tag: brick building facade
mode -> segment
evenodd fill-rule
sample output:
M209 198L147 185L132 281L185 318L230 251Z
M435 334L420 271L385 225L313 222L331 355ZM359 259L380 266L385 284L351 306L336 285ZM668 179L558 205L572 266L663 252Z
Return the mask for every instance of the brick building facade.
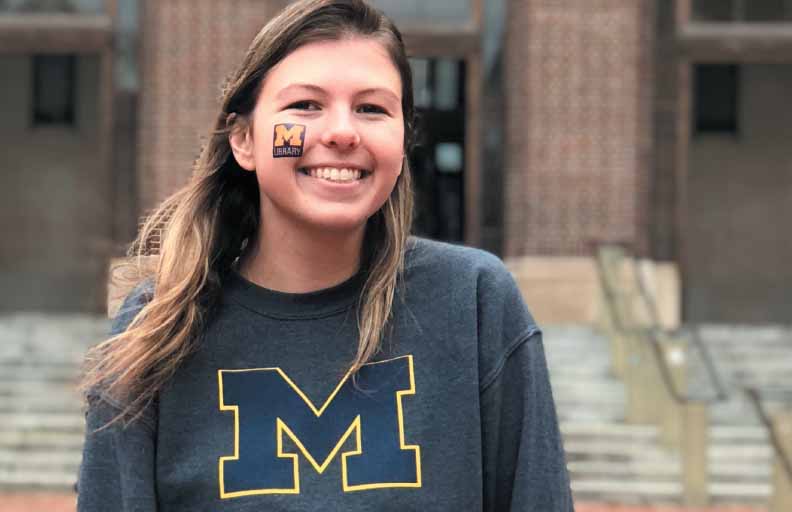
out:
M761 25L764 20L792 20L792 2L775 2L786 14L742 7L731 14L721 12L724 2L707 0L526 0L405 2L373 0L395 18L405 35L409 52L434 76L442 69L459 69L462 94L456 112L436 112L436 119L461 119L464 127L456 136L460 153L445 142L444 158L453 163L442 179L465 192L447 205L463 227L460 241L487 248L505 257L588 258L596 241L616 241L630 246L638 255L676 263L681 271L687 319L719 321L785 321L784 289L792 284L792 273L783 262L792 256L792 248L771 219L789 214L784 194L792 194L792 164L783 140L784 125L770 122L774 106L788 104L789 24ZM134 146L134 190L124 195L116 178L116 197L136 196L121 203L112 231L117 255L134 230L134 221L187 181L218 108L223 79L236 67L254 35L288 0L139 0L139 96L135 114L127 117L135 135L116 133L115 159ZM698 133L696 74L701 63L732 65L741 69L740 134ZM444 198L436 194L424 196L424 206ZM462 169L453 169L454 159L462 158ZM719 205L726 205L732 216L722 214Z

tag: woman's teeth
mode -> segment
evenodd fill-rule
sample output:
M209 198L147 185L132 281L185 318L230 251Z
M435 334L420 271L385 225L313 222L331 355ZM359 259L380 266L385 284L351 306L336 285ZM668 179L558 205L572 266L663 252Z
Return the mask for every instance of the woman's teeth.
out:
M315 178L325 179L326 180L340 182L346 182L358 180L365 176L367 172L358 169L340 168L331 168L312 168L308 169L304 168L300 169L301 172Z

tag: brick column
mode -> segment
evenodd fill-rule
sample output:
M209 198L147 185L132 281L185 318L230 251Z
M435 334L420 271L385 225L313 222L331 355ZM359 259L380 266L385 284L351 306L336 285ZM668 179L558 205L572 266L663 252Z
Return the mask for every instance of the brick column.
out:
M508 6L505 64L506 113L505 222L505 257L532 254L561 255L587 254L589 239L625 240L644 253L648 244L648 193L650 168L652 95L652 0L510 0Z
M222 82L238 65L254 36L284 3L280 0L170 0L166 1L144 0L141 30L141 89L138 132L138 184L142 214L153 208L187 181L219 107Z

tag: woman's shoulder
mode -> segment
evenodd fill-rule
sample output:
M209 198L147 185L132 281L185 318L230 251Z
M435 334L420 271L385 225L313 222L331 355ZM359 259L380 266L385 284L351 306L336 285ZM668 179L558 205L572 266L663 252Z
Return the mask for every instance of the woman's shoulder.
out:
M446 274L450 273L455 275L464 274L468 277L472 275L483 275L491 277L511 277L509 272L500 258L494 254L483 249L447 242L438 241L412 235L409 240L405 258L405 269L409 271L429 271L435 273Z
M154 291L154 280L152 276L137 283L125 297L121 306L112 321L110 332L111 336L123 332L135 317L153 297Z
M438 318L448 317L446 312L453 311L453 318L475 317L476 338L479 342L480 375L492 377L516 348L540 331L539 327L524 300L517 282L500 258L485 250L415 237L411 241L411 248L406 260L406 295L420 304L423 311ZM449 331L469 324L459 322Z
M485 250L456 244L431 240L419 237L411 237L410 245L405 257L405 271L408 288L421 291L445 292L459 298L466 296L475 297L476 302L487 303L499 308L505 304L516 304L524 308L523 299L516 280L499 257Z

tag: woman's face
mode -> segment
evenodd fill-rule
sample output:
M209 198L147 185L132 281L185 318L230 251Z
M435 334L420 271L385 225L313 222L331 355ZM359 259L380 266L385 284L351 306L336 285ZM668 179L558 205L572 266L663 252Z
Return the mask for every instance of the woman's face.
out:
M336 41L316 42L300 47L271 69L264 82L253 113L252 135L232 135L231 142L237 162L245 169L256 171L260 191L262 223L268 223L269 233L280 233L287 229L315 228L344 232L363 230L367 219L381 207L390 195L401 171L404 152L404 126L400 75L382 44L372 38L355 38Z

